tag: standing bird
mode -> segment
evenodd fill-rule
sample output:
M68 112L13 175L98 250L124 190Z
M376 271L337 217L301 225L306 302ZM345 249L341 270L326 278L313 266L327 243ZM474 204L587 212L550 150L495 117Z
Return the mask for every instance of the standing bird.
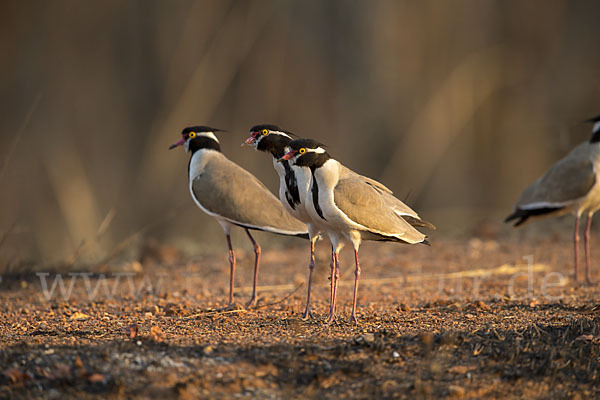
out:
M521 195L517 201L514 212L506 218L505 222L517 220L513 226L519 226L532 217L560 216L569 213L575 214L574 245L574 273L576 282L578 278L578 256L580 219L583 213L587 214L587 220L584 239L586 262L586 283L591 284L591 278L589 237L593 214L600 208L600 186L598 182L598 176L600 172L600 115L585 121L593 125L592 136L590 140L579 145L547 171L544 175L529 186Z
M225 232L229 251L230 271L229 294L229 305L233 304L233 292L235 263L235 254L231 244L230 231L233 226L243 227L254 247L255 260L252 296L246 307L250 307L256 304L256 289L261 249L248 230L258 230L285 235L307 237L307 228L303 223L293 218L286 212L277 198L253 175L225 157L221 151L219 142L214 133L221 130L203 126L194 126L183 129L181 138L168 149L184 145L186 152L191 152L188 168L189 178L189 190L194 201L204 212L217 220Z
M289 151L280 159L290 161L293 165L309 168L311 172L310 197L307 207L308 212L313 220L324 226L334 249L335 272L333 281L332 296L328 323L335 319L335 304L339 274L339 252L346 241L354 247L355 261L355 277L353 303L350 321L357 322L356 311L358 284L361 272L358 256L358 250L362 240L388 241L412 244L422 243L429 244L426 236L415 229L417 227L435 228L432 224L421 219L418 214L394 196L391 191L379 182L355 173L331 157L320 143L310 139L297 139L288 143Z
M286 160L278 162L281 157L286 153L285 148L292 140L291 133L283 130L276 125L265 124L253 126L250 130L250 137L242 144L251 146L260 151L267 152L272 155L274 167L280 178L279 198L285 209L293 216L307 225L310 243L310 254L307 301L303 317L307 318L312 316L310 305L312 275L315 263L315 243L319 239L322 228L315 224L307 211L305 206L311 178L311 172L307 167L293 166ZM334 265L332 260L332 271Z

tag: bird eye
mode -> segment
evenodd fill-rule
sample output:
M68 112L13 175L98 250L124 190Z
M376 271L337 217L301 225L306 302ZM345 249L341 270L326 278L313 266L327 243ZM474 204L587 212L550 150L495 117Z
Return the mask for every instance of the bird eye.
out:
M196 137L196 132L193 132L193 131L189 133L188 136L189 138L193 138Z
M264 129L261 131L262 135L266 136L267 135L269 131L266 129Z
M300 154L303 154L307 151L306 150L305 148L301 148L299 151Z

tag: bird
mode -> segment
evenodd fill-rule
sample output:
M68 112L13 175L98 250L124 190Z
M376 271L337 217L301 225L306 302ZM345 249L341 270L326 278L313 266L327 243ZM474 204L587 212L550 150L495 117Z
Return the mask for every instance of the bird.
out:
M285 209L294 217L307 225L310 244L310 254L308 284L306 305L303 318L313 317L311 310L311 291L312 277L315 264L315 245L321 234L322 228L312 220L306 209L306 201L310 183L310 170L305 167L293 166L286 160L278 161L286 153L285 149L289 142L293 140L295 135L273 124L262 124L250 127L250 135L241 145L253 146L255 150L270 153L273 159L273 165L280 179L279 198ZM332 257L331 270L334 266ZM299 187L299 182L303 183Z
M393 194L386 186L374 180L355 173L330 156L323 144L311 139L296 139L288 143L288 151L280 160L288 160L294 166L307 167L310 171L311 182L309 186L310 200L307 204L307 209L312 219L322 225L330 239L334 250L335 273L332 282L332 294L328 322L335 320L335 306L339 276L339 252L346 242L353 246L355 259L355 275L353 301L350 322L357 323L356 308L358 287L361 271L358 254L359 247L363 240L386 241L414 244L429 244L428 237L417 230L416 227L435 229L434 225L420 218L418 214L397 198Z
M580 230L580 220L584 214L587 218L584 237L584 242L586 263L585 278L586 283L591 284L590 248L589 243L590 230L594 213L600 209L600 187L598 183L600 171L600 114L583 122L592 124L592 135L590 140L580 144L555 164L542 176L525 189L518 199L514 207L514 211L506 218L505 222L515 221L513 226L520 226L530 219L534 219L542 217L559 216L571 213L575 215L575 223L573 239L574 243L574 271L575 281L578 281Z
M229 307L233 304L234 275L236 262L235 255L231 242L230 231L235 226L243 228L254 248L255 260L252 296L246 307L256 306L256 289L261 251L261 247L251 234L250 229L284 235L308 238L307 226L287 213L277 198L252 174L230 160L222 153L219 141L215 133L223 130L204 126L191 126L182 130L180 139L168 148L173 149L183 145L187 153L191 153L188 166L189 188L192 199L199 208L207 214L215 218L224 230L229 250L230 273L229 290Z

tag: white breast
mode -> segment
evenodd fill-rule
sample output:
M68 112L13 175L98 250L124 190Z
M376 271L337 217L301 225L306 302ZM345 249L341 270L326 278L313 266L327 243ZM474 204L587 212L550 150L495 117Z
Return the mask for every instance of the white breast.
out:
M215 150L209 149L200 149L195 152L192 156L190 160L189 167L189 178L190 182L196 177L201 174L204 170L208 162L212 159L219 157L223 157L222 153Z
M330 159L315 171L315 179L317 180L319 205L326 222L319 216L316 210L312 195L312 183L309 192L309 205L307 208L312 219L317 223L326 226L328 230L333 230L339 232L344 232L345 236L349 235L351 230L363 230L367 228L352 221L335 205L334 196L334 189L339 180L340 164L335 159Z
M203 207L201 203L201 199L197 199L192 189L192 184L194 179L204 172L206 166L210 160L219 157L223 157L222 153L209 149L200 149L195 152L190 159L189 168L189 189L191 196L195 203L202 211L211 216L215 217L224 228L225 229L224 223L227 222L221 216L210 211Z

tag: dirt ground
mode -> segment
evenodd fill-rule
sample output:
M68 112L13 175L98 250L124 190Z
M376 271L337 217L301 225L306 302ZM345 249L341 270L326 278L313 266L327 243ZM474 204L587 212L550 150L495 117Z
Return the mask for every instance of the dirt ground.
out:
M361 250L362 279L359 287L358 325L349 323L354 268L351 252L343 250L337 323L327 326L329 271L326 245L320 245L313 297L314 318L306 321L301 318L306 295L307 250L304 246L275 250L263 246L258 309L246 310L242 306L249 297L253 253L238 251L236 307L225 309L228 268L226 254L217 253L189 259L170 248L151 244L140 262L118 267L104 266L101 275L62 274L64 294L55 274L5 276L1 284L0 398L277 398L598 398L600 394L600 305L598 286L584 286L573 282L571 245L563 239L549 238L541 240L503 241L475 239L460 241L435 241L432 247L366 243Z

